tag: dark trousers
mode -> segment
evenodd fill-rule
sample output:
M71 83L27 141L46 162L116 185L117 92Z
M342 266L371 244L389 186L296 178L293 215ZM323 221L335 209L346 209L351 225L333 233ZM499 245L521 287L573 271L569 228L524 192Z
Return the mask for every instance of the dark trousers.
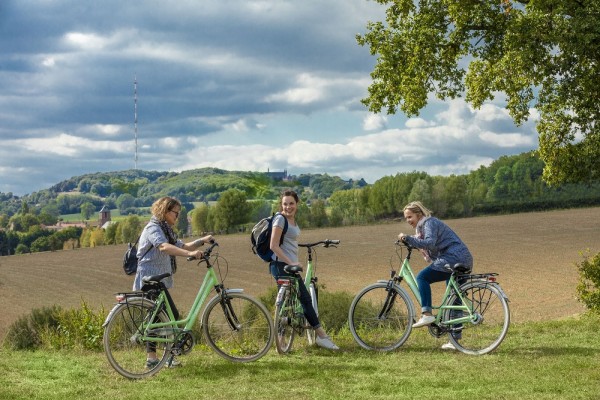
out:
M180 316L177 308L170 294L167 289L164 290L166 297L166 298L170 306L174 316L175 320L178 320ZM152 353L156 352L157 344L156 342L146 342L146 348L148 353L152 352ZM156 319L152 322L154 323L161 322L157 319Z
M303 308L304 314L309 324L315 329L319 328L321 325L317 315L312 305L312 300L301 276L298 280L298 285L300 293L300 301ZM270 263L270 271L275 280L277 281L278 277L288 277L292 275L284 271L285 263L274 261Z

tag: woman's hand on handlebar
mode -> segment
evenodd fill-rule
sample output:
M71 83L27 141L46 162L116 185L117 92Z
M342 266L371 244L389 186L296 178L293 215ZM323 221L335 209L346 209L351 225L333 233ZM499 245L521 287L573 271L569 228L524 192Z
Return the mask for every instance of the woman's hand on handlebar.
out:
M398 236L398 241L399 239L402 243L406 243L406 237L409 236L403 233L400 233Z
M203 251L199 250L192 250L194 251L190 251L187 257L188 260L200 259L203 258L204 254Z

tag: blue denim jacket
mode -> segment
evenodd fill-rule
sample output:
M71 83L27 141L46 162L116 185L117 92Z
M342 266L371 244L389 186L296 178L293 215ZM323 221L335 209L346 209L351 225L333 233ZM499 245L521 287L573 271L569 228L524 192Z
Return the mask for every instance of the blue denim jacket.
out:
M430 217L423 223L423 237L411 236L407 236L406 240L408 244L414 247L427 250L432 262L431 267L436 270L446 272L448 271L443 267L447 264L453 265L457 263L461 263L469 267L473 268L473 259L471 254L467 247L454 231L443 222L434 217Z

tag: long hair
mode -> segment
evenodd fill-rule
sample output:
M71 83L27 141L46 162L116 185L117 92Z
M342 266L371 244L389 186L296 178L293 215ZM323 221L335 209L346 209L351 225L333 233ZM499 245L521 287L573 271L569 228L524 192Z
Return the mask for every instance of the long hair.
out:
M427 217L428 217L432 215L432 211L427 208L419 201L413 201L408 204L404 207L403 211L409 210L414 213L417 214L421 214Z

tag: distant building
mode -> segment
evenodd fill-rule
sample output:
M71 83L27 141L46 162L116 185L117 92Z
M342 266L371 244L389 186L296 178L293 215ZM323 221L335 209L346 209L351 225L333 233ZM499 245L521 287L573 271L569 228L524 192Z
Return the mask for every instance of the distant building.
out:
M270 178L274 180L288 181L290 177L287 172L287 169L282 172L270 172L269 168L268 171L267 170L266 175Z
M104 205L99 212L98 226L103 227L106 223L111 221L111 213L109 208L105 205Z

